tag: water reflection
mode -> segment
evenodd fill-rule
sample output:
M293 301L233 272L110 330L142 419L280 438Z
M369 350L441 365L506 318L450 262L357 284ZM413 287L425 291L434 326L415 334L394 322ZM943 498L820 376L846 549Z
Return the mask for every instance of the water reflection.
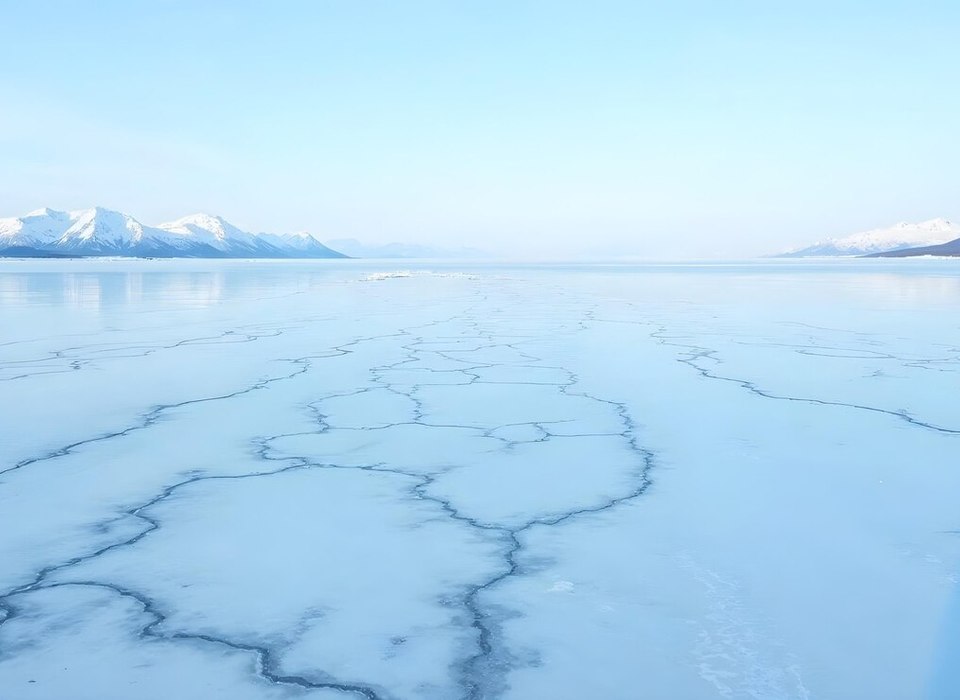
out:
M63 276L61 303L65 306L74 308L95 309L100 309L102 294L102 286L101 279L96 274L68 274Z
M795 264L770 263L724 264L537 265L417 262L410 261L258 262L194 260L158 261L83 261L0 261L0 307L12 308L45 305L96 311L111 307L152 308L201 308L232 300L280 297L334 283L359 279L373 271L412 270L447 270L557 282L614 297L628 297L635 301L734 305L744 307L843 304L858 306L928 307L955 306L960 302L960 263L939 260L878 264L874 261Z
M101 272L0 272L0 306L15 307L47 305L88 310L101 310L106 307L204 307L212 305L232 296L241 297L288 288L300 284L298 277L265 279L242 270L172 271L153 271Z
M144 304L178 306L206 306L224 299L224 271L196 272L192 273L131 271L127 272L30 272L20 273L0 272L0 306L14 307L46 305L97 311L107 306L139 306Z

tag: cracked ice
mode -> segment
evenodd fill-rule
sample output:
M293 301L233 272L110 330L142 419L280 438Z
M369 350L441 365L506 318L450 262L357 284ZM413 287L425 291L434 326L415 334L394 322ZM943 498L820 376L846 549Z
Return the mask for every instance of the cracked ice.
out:
M0 270L0 426L0 696L16 698L366 698L375 699L948 697L957 680L950 661L960 638L957 586L960 327L948 313L960 300L958 276L941 263L722 267L479 267L395 272L364 263L315 264L166 261L5 262Z

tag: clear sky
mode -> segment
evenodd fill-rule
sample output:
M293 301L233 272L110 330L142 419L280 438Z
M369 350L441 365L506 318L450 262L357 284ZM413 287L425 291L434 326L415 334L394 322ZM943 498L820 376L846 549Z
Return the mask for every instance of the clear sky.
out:
M68 210L100 204L155 223L198 211L216 213L249 230L310 230L325 238L355 237L369 243L400 241L555 255L626 253L659 258L751 255L904 220L960 217L960 2L726 1L374 1L248 2L0 0L0 216L17 215L44 205Z

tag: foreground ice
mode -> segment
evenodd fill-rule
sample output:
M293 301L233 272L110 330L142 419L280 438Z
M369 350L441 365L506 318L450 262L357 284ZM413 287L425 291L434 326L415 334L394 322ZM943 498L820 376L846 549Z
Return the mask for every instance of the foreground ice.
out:
M0 270L0 698L869 698L958 697L960 494L960 329L955 319L960 283L955 266L932 262L724 266L388 269L355 263L321 264L160 261L5 262Z

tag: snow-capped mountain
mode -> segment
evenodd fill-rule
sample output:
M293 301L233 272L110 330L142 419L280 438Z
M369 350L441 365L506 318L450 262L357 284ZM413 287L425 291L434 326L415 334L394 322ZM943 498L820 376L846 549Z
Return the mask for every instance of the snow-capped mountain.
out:
M175 221L162 224L157 227L169 234L178 236L198 244L208 246L226 257L289 257L286 250L265 239L263 235L259 236L242 230L231 224L221 217L200 213L181 218Z
M188 240L176 237L161 229L144 225L127 214L98 207L70 213L71 226L49 247L59 252L87 255L163 255L185 252L191 247Z
M949 257L960 257L960 236L958 238L943 244L928 246L913 247L909 248L870 254L868 257L917 257L926 256Z
M68 213L45 208L33 211L21 217L0 219L0 248L11 247L39 248L52 244L58 240L73 223Z
M260 237L278 248L290 250L309 255L305 257L347 257L347 255L325 245L311 234L307 232L299 232L290 234L260 234Z
M867 231L840 238L827 239L806 247L789 251L778 257L846 256L859 256L917 247L935 246L948 242L960 237L960 225L941 218L917 223L908 223L902 222L890 227Z
M67 255L76 256L180 257L286 258L346 257L324 246L308 234L293 234L286 236L248 233L217 216L196 214L157 226L144 225L128 214L97 207L92 209L64 212L48 209L37 210L21 217L0 219L0 255L35 256Z
M157 255L176 253L184 248L186 242L170 236L167 232L143 225L128 215L98 207L93 209L64 212L45 208L31 212L23 217L0 220L0 250L9 250L28 255L35 251L55 254L78 255Z

